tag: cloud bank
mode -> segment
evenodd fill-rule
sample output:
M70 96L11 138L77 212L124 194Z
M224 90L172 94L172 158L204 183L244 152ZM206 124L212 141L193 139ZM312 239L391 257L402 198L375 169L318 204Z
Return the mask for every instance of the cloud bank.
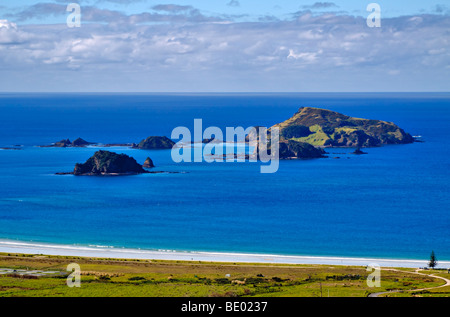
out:
M178 5L155 5L146 12L128 15L119 11L103 9L93 6L82 6L82 27L69 29L64 23L48 25L21 25L20 22L51 14L65 16L66 5L61 4L40 3L0 20L0 67L7 81L2 84L3 91L393 91L450 91L450 19L448 15L427 14L384 19L381 28L368 28L364 17L333 13L313 14L306 10L286 20L263 18L256 22L238 22L233 17L206 15L192 6ZM312 6L332 9L334 3L318 2Z

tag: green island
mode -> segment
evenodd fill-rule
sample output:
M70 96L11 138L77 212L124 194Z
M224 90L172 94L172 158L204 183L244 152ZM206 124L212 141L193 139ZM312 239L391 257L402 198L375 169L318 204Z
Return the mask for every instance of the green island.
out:
M390 296L413 297L444 297L450 295L450 281L448 271L436 270L418 270L410 268L381 268L381 287L370 288L367 284L367 279L370 273L365 267L330 265L308 265L200 262L96 258L0 253L0 296L5 297L25 296L30 297L250 297L357 297L377 296L384 297ZM69 288L66 283L69 272L65 270L70 263L77 263L81 269L81 287ZM36 276L25 273L33 270L48 271L53 274L43 274ZM11 270L4 274L6 269Z
M352 117L329 110L310 107L301 107L292 117L281 123L272 126L271 129L276 128L280 128L281 141L287 141L291 140L321 147L373 147L392 144L406 144L415 142L414 138L392 122L377 120L364 119Z

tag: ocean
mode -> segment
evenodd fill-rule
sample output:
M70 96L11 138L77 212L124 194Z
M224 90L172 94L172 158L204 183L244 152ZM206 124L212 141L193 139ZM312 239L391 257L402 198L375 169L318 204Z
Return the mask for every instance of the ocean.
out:
M21 150L0 150L0 239L84 246L100 246L156 250L193 251L292 255L364 257L402 259L427 259L433 249L439 261L450 259L450 93L348 93L268 94L16 94L1 93L0 98L0 147L20 146ZM271 126L290 118L302 106L321 107L355 117L391 121L425 142L365 149L366 155L351 155L352 149L327 149L330 157L321 159L281 161L277 173L260 174L260 163L173 163L170 150L140 150L123 147L107 148L111 151L128 154L142 164L149 155L155 164L157 171L184 172L169 174L150 174L122 177L78 177L54 173L72 171L75 164L84 162L100 148L48 148L36 147L68 138L103 143L136 143L149 136L170 136L173 129L179 126L193 127L195 119L202 119L204 126L230 127Z

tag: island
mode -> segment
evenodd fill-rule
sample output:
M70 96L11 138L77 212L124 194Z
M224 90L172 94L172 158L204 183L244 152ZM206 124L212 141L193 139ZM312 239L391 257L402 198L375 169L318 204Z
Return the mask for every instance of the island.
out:
M77 176L84 175L132 175L148 173L141 165L137 163L135 159L125 154L119 154L112 152L102 150L98 151L83 164L77 163L72 174Z
M267 146L260 142L259 137L261 126L255 126L253 131L246 137L246 143L251 140L258 141L253 153L260 158L260 154L264 150L271 154L270 136L274 128L278 128L280 132L279 141L279 159L302 159L321 158L326 157L324 148L333 147L357 148L352 154L360 155L368 153L361 151L362 147L375 147L392 144L406 144L416 142L415 138L393 123L379 120L364 119L352 117L329 110L310 107L301 107L292 117L267 129L268 139Z
M184 172L149 171L144 168L155 168L152 159L148 157L142 166L133 158L125 154L119 154L103 150L99 150L84 163L77 163L73 171L71 172L64 172L56 173L56 175L94 176L124 176L144 174L171 174L186 173Z
M95 143L85 141L85 140L81 138L78 138L72 142L71 143L70 139L64 139L60 141L54 143L50 145L46 145L40 146L38 147L60 147L64 148L69 147L84 147L90 145L94 145Z
M172 149L175 144L172 140L164 136L151 136L143 140L138 144L133 146L133 148L142 149Z
M408 133L393 123L379 120L364 119L351 117L340 113L324 109L308 107L302 107L292 117L281 123L274 125L271 129L276 127L280 129L280 139L307 143L314 146L327 147L352 147L356 148L367 147L377 147L382 145L395 144L406 144L415 142L415 139Z

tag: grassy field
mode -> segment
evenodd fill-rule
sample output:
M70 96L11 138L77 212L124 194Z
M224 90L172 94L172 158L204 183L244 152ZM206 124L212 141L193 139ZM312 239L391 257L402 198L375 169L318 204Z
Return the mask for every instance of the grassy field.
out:
M52 276L34 277L22 276L13 273L0 275L0 296L7 297L11 296L42 297L49 296L82 297L254 297L365 297L372 293L394 290L410 290L436 287L446 283L442 280L428 276L414 274L413 269L381 270L381 288L369 288L366 281L369 273L365 267L356 267L320 265L300 265L192 262L174 261L120 260L92 258L41 256L17 254L0 254L0 268L59 271L65 273ZM67 275L66 268L69 263L79 263L82 272L81 287L69 288L66 283ZM445 287L433 290L418 292L411 291L388 294L390 296L450 296L450 287ZM442 272L424 271L428 274L435 273L447 278L449 274Z

